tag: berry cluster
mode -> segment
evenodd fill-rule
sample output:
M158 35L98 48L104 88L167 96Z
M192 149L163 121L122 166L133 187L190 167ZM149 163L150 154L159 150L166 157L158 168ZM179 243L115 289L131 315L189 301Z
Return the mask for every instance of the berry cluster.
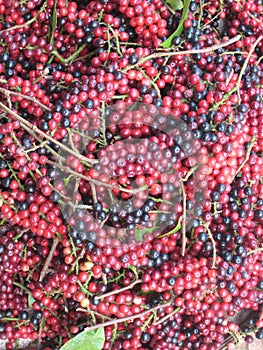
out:
M233 349L233 344L243 338L249 344L254 333L259 340L263 338L263 101L263 26L263 6L261 0L233 1L203 1L123 0L74 1L56 0L0 0L0 269L0 339L6 340L6 349L13 349L18 339L32 339L30 350L57 350L85 330L94 335L97 329L103 329L104 343L100 349L108 350L137 349L173 350L196 349L204 350ZM243 312L246 316L243 323L237 317Z

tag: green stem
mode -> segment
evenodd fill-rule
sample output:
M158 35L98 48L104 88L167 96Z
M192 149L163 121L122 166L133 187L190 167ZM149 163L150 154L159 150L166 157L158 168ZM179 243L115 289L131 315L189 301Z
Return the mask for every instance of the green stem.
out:
M55 0L54 7L53 5L52 21L52 26L51 33L50 44L53 45L54 43L54 36L57 24L57 6L58 0Z
M229 100L230 96L235 92L237 91L237 86L235 86L235 87L231 89L228 93L224 95L223 99L215 104L210 108L210 112L212 110L216 110L224 103Z
M83 248L79 255L73 263L69 271L69 274L71 274L74 270L76 266L76 273L78 276L79 270L79 260L81 260L83 258L85 250Z
M67 65L68 64L67 60L66 60L56 51L52 51L51 54L52 55L56 57L63 65Z
M247 162L248 162L250 155L251 152L256 140L256 138L257 137L253 136L249 145L248 149L247 149L245 158L237 170L235 176L235 178L242 169Z
M122 55L121 51L118 37L115 32L113 28L112 27L108 25L109 32L110 30L116 42L116 46L118 55L121 57Z
M239 101L241 101L240 92L240 85L242 77L245 71L248 64L250 58L256 48L256 47L263 38L263 35L260 35L258 38L251 47L251 48L247 56L241 69L238 77L237 84L238 93Z
M3 218L0 222L0 226L1 226L6 222L6 218Z
M14 281L13 284L23 290L30 294L31 294L31 291L27 288L18 282Z
M198 164L194 166L188 171L188 172L186 176L183 178L182 177L182 181L184 181L184 182L188 180L189 178L195 171L196 170L197 170L199 166Z
M101 119L100 117L101 121L102 125L101 124L100 130L102 134L102 138L100 138L100 140L102 145L105 146L107 145L106 134L105 114L105 104L106 103L102 102L101 113Z
M71 244L73 254L75 258L77 257L77 253L75 245L71 236L69 236L69 240Z
M117 337L117 333L118 327L116 323L114 326L114 328L112 332L112 336L110 342L111 343L110 346L110 350L112 350L114 344Z
M261 248L257 248L253 250L248 251L247 254L247 255L251 255L258 252L259 251L263 251L263 247Z
M4 32L5 32L9 31L23 28L30 25L31 24L36 21L40 13L44 11L47 5L46 0L43 5L34 17L28 21L20 25L16 25L16 26L5 29L1 31L0 30L0 35Z
M67 59L68 64L72 64L75 58L76 57L80 54L81 50L82 52L83 50L86 46L86 44L83 44L83 45L79 47L80 48L69 57Z
M181 216L178 221L177 225L170 231L169 232L164 234L160 236L158 236L158 238L162 238L168 236L169 236L177 232L181 229L182 225L181 227L182 216Z
M5 317L1 319L1 322L15 321L19 321L19 318Z
M141 327L141 330L143 333L148 326L150 322L153 318L154 317L154 313L152 313L146 321Z
M159 79L161 74L162 74L162 70L160 69L157 75L152 81L152 83L154 83ZM166 57L162 65L163 68L167 63L169 59L169 57Z
M78 279L77 284L79 285L80 289L85 295L90 295L88 296L92 295L84 286Z
M7 165L13 177L17 182L19 184L19 188L23 190L24 190L24 186L21 183L19 178L18 178L16 173L13 168L9 162L7 162ZM0 157L1 159L5 159L5 158L0 152Z
M213 268L215 268L216 258L216 246L215 241L213 237L213 235L210 229L207 224L203 221L202 220L202 225L203 225L207 232L208 236L212 243L213 253L212 269Z
M25 232L29 231L29 229L24 229L26 230L20 230L20 231L13 239L14 242L16 242L22 237Z
M198 19L198 27L200 30L201 25L201 21L203 17L203 4L202 0L199 0L199 10L200 8Z
M46 321L46 318L43 317L40 323L38 334L37 349L39 349L41 345L42 341L42 333L44 329Z
M4 103L0 102L0 107L6 112L10 114L17 120L20 122L22 127L28 131L29 130L35 134L39 134L40 135L44 138L59 146L60 148L73 155L78 159L84 162L93 164L97 162L97 161L93 159L89 159L74 151L73 150L62 143L58 141L54 138L50 136L22 117L3 104Z
M161 199L162 198L157 198L149 196L148 198L153 200L158 203L164 203L172 205L173 203L169 201Z

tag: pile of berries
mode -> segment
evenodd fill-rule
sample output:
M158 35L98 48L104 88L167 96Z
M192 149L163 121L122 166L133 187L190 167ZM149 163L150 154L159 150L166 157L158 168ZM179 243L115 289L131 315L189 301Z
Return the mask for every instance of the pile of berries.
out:
M224 1L105 0L88 1L46 0L0 0L0 308L0 339L6 341L6 350L15 348L18 339L31 339L30 350L57 350L84 330L94 335L97 328L103 331L103 344L98 350L141 350L232 349L241 338L250 344L253 335L263 340L263 5L262 0ZM237 320L240 313L247 315L245 322Z

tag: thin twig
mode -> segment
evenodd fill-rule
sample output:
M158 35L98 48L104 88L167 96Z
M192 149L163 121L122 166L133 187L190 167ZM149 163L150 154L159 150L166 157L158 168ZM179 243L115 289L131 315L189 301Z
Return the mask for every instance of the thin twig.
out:
M46 140L44 141L39 137L35 134L35 132L25 125L22 125L23 129L27 131L35 140L39 142L39 146L35 149L42 147L46 148L55 158L60 160L61 161L65 161L65 158L63 157L59 154L51 147L47 144L50 141ZM28 154L29 152L34 151L34 147L33 149L23 150L24 155L29 158Z
M184 181L180 180L180 184L182 191L182 207L183 205L182 212L182 221L181 225L182 239L182 256L186 255L185 254L186 244L186 195L183 182Z
M110 346L109 350L112 350L116 339L117 337L117 333L118 327L119 326L115 325L113 330L112 332L112 336L110 342Z
M89 52L88 54L81 56L77 58L76 58L74 62L80 61L80 60L88 58L95 55L96 53L96 51L91 51L93 52Z
M177 225L170 231L162 235L158 236L158 238L162 238L168 236L169 236L177 232L181 229L182 216L180 216L178 220Z
M148 56L141 58L136 64L132 66L128 66L124 71L127 71L131 69L135 68L139 66L143 63L149 60L161 57L170 57L178 55L200 54L204 53L208 53L230 45L234 43L240 39L242 37L239 35L236 36L230 39L225 42L213 45L212 46L200 49L195 49L182 51L172 52L166 52L168 51L162 52L154 53Z
M138 280L137 280L131 283L130 285L120 289L116 289L112 291L106 293L102 295L96 296L95 295L95 299L99 300L107 297L113 295L118 294L122 292L133 288L135 285L144 282L140 279Z
M44 138L59 146L60 148L73 155L78 159L84 162L88 163L93 164L97 163L97 160L91 159L88 158L80 154L75 152L75 151L63 144L52 137L45 133L34 125L33 125L25 119L20 116L2 103L1 101L0 103L0 108L2 108L5 112L10 114L11 115L17 120L20 122L22 127L25 125L36 133L41 135Z
M182 181L186 182L189 178L195 171L196 170L198 169L200 165L198 164L197 164L191 168L187 173L187 174L183 179L182 177Z
M107 275L104 273L102 273L102 276L103 284L106 285L108 284L107 279Z
M111 320L113 319L96 311L92 310L92 313L99 317L103 319L104 318L110 320ZM89 313L90 311L81 307L80 307L76 309L76 311L85 312L85 313ZM83 325L87 324L85 323L86 324L81 324Z
M247 149L245 158L241 164L240 165L236 172L234 177L238 176L237 175L241 170L247 162L249 159L250 154L256 140L256 138L257 137L253 136L249 145L248 149Z
M85 249L83 247L80 253L77 257L76 259L71 266L70 271L69 269L69 274L74 271L74 270L76 266L76 272L78 275L79 271L79 264L78 264L80 260L84 257L85 253Z
M90 183L91 192L93 201L93 205L94 204L98 202L96 188L94 183L90 181L89 185Z
M144 323L141 327L142 332L146 331L145 330L148 326L150 322L154 317L155 319L156 314L152 313L149 317ZM154 322L153 323L154 325Z
M148 188L143 186L143 187L136 189L127 189L120 186L116 186L111 184L102 182L98 180L96 180L92 178L76 172L73 170L56 162L54 162L49 160L48 159L46 163L47 163L56 167L57 167L66 172L82 179L100 186L102 186L120 191L128 193L135 194Z
M43 317L40 324L38 334L37 345L37 349L41 349L42 337L42 332L43 332L46 320L44 317Z
M31 290L30 290L27 288L22 284L18 282L14 281L13 284L14 285L25 291L27 293L31 295Z
M16 25L12 27L4 29L0 31L0 36L3 32L10 31L23 28L30 25L31 24L35 21L37 20L39 14L43 11L44 11L47 5L47 4L46 0L43 5L34 17L28 21L20 25Z
M109 321L85 328L85 330L89 330L88 331L97 329L101 327L105 327L120 323L125 322L131 321L137 318L141 318L148 314L149 313L159 309L167 307L171 305L171 302L167 302L169 303L161 304L143 312L138 314L126 317L116 319Z
M215 111L222 105L227 101L229 101L230 96L236 92L237 90L237 86L235 85L228 93L224 94L223 99L218 102L213 105L209 110L210 111L214 110Z
M232 78L235 72L234 73L234 69L232 69L227 79L226 80L226 85L227 87Z
M216 246L215 241L213 237L213 235L210 229L207 224L203 221L202 224L205 228L207 232L208 236L212 243L213 259L212 264L212 268L215 268L216 258Z
M173 316L176 313L181 309L178 307L169 314L165 316L157 321L153 322L153 326L156 326L162 323L166 320Z
M36 104L43 109L49 112L51 111L51 109L37 100L33 97L28 96L21 93L10 90L3 88L0 87L0 92L3 92L4 94L8 94L23 98L24 99L25 99Z
M263 251L263 247L259 248L257 248L253 250L248 251L247 254L248 256L258 252L261 251Z
M206 23L201 27L202 31L203 30L207 27L213 22L215 21L217 17L219 17L222 12L222 10L220 10L217 14ZM198 26L200 29L200 25ZM201 4L201 1L200 2ZM202 14L203 16L203 13Z
M75 178L75 183L73 191L73 195L75 195L78 191L80 182L80 178Z
M263 35L260 35L253 45L252 45L250 50L248 54L240 71L240 73L238 77L237 84L236 84L238 88L237 91L239 99L239 101L241 101L240 92L240 85L242 77L248 64L250 58L259 42L263 39Z
M46 260L44 265L41 271L39 279L40 283L43 280L47 273L47 271L48 269L54 254L56 249L59 242L58 237L55 236L53 239L52 245Z
M106 218L100 222L100 228L103 228L105 223L106 223L110 216L109 212L106 216Z

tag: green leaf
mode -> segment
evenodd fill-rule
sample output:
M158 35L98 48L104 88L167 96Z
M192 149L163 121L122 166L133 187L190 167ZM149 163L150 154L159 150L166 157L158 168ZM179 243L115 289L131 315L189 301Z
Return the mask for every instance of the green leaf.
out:
M154 230L155 231L157 227L155 224L152 228L142 227L143 228L136 227L135 232L135 237L137 241L142 241L144 239L144 235L147 234L153 234Z
M138 290L138 295L148 295L153 294L156 292L151 290L147 292L139 291Z
M105 339L104 329L105 328L101 327L96 330L90 330L92 331L87 330L80 333L73 338L69 340L66 344L64 344L60 350L102 350L104 345Z
M175 37L180 36L180 35L182 32L184 27L184 23L188 16L190 1L192 0L185 0L184 2L182 14L179 24L175 32L166 40L161 44L162 47L169 48L172 46L172 42Z
M72 176L73 175L69 175L67 178L63 178L64 186L67 186L68 185L70 180Z
M30 293L28 295L28 306L31 307L32 307L34 302L36 301Z
M182 0L167 0L167 4L169 4L173 10L181 10L183 8L183 4Z

